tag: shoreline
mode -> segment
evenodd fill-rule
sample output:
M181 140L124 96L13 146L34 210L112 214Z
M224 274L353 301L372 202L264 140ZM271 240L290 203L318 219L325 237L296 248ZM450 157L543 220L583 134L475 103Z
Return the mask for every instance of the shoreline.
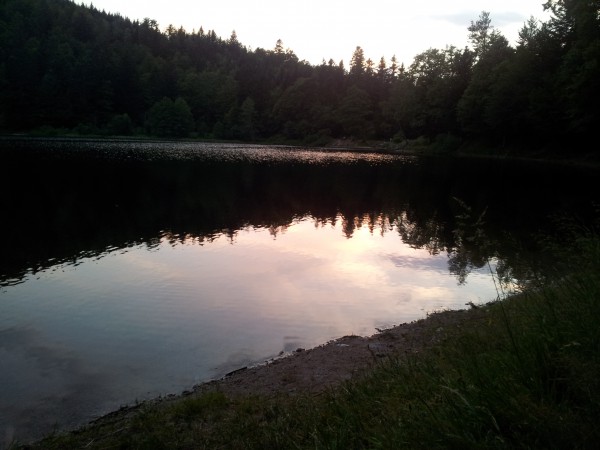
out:
M125 430L136 416L146 410L167 408L189 399L198 398L210 393L219 393L228 398L235 399L255 397L272 398L283 396L318 396L347 382L358 378L383 361L396 357L422 352L440 343L455 332L473 321L479 321L486 316L486 307L472 305L470 309L447 310L430 313L424 318L383 329L370 336L347 335L310 349L298 349L290 354L268 360L253 366L236 369L217 379L206 381L178 394L171 394L143 401L133 405L126 405L74 429L61 430L51 437L63 435L75 435L96 430L102 435L105 429ZM44 448L44 438L23 444L16 448L27 449Z

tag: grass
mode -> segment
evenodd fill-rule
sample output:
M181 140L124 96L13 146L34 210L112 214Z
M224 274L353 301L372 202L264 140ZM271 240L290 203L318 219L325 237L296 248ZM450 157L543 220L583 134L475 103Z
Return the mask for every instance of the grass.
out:
M60 449L82 448L115 449L473 449L596 449L600 439L600 258L600 237L592 233L578 233L570 254L563 254L563 261L572 264L568 275L555 278L555 282L535 287L481 307L459 327L448 332L448 338L431 350L387 360L363 377L344 384L320 396L297 396L228 398L221 392L209 392L199 397L185 397L172 402L145 405L130 418L83 429L75 433L52 436L27 448Z

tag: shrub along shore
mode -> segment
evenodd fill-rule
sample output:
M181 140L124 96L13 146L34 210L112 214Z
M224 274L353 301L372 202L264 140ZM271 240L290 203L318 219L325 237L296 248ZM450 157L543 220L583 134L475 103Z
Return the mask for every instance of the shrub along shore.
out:
M422 352L392 356L360 376L317 395L308 394L230 397L223 392L213 391L194 396L184 396L168 402L151 402L121 415L119 420L99 422L73 432L51 436L37 443L12 448L35 449L110 448L153 449L246 448L250 449L319 448L402 448L579 449L595 448L600 438L600 376L600 237L594 232L584 230L573 234L568 244L570 250L561 255L562 275L529 287L522 292L478 307L484 313L456 328L442 341Z

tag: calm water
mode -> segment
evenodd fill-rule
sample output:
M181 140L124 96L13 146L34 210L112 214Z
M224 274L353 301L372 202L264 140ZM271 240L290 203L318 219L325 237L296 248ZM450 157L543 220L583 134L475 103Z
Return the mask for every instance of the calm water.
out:
M191 388L195 384L219 377L236 368L259 363L301 347L309 348L348 334L370 335L382 328L424 317L428 312L494 300L498 294L491 274L500 268L508 279L522 281L532 272L536 254L533 235L550 227L550 214L590 209L595 173L532 164L479 160L434 161L391 155L237 145L1 139L0 158L5 175L0 183L3 197L2 249L0 280L0 443L40 437L53 429L74 427L126 404ZM483 226L486 243L466 239ZM473 225L484 210L484 223ZM461 203L472 209L467 219Z

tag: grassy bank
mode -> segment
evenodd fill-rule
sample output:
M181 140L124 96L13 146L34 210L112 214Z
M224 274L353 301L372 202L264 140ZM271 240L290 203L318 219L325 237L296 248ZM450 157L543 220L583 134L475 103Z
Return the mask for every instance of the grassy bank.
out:
M462 325L445 331L446 338L430 350L386 360L364 376L318 396L282 395L276 398L247 397L231 398L218 391L145 405L126 416L120 416L70 434L54 436L26 448L61 449L82 448L181 449L218 448L280 449L295 448L340 449L380 448L385 449L470 449L595 449L600 438L600 305L600 239L595 233L579 232L569 240L569 252L562 254L562 260L569 273L519 294L466 312Z

